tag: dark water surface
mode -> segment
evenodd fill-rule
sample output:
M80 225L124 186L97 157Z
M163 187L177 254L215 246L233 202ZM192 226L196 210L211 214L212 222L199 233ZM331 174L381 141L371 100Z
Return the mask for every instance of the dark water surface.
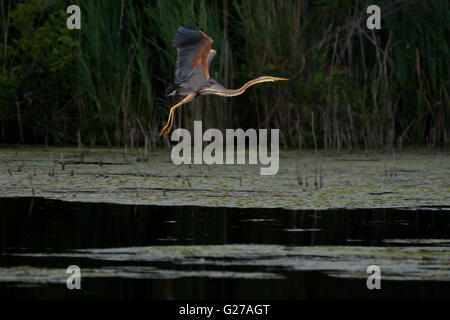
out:
M382 290L367 290L365 278L334 277L325 272L281 267L275 264L255 264L233 255L234 250L252 250L258 253L258 258L264 258L266 248L284 248L310 246L357 246L361 247L410 246L429 246L425 240L433 239L432 245L446 249L450 247L450 210L434 208L398 209L300 211L277 209L256 209L142 206L68 202L38 198L2 198L0 202L0 266L5 277L12 268L29 267L31 276L4 281L0 272L0 299L32 298L37 299L101 298L140 299L260 299L373 298L450 298L450 281L419 280L382 280ZM60 269L63 274L68 266L73 264L92 270L111 269L116 276L82 278L82 290L68 290L64 282L54 282L41 275L41 279L36 281L35 270ZM197 246L198 253L189 253L189 246ZM334 263L331 257L326 263Z

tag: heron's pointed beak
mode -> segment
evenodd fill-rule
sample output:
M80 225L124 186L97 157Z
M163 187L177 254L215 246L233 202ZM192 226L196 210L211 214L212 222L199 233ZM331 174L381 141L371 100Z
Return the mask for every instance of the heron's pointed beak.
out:
M291 79L285 78L271 77L271 80L276 81L284 81L289 80Z

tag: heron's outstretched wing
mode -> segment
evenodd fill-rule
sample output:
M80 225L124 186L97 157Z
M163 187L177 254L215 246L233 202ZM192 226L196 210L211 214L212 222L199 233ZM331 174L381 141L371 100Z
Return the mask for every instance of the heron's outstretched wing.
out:
M211 48L213 42L212 39L201 31L193 30L182 27L179 27L172 44L177 48L178 53L177 62L177 66L175 74L175 82L178 84L183 85L187 84L194 90L206 85L209 79L208 62L208 58L210 54Z

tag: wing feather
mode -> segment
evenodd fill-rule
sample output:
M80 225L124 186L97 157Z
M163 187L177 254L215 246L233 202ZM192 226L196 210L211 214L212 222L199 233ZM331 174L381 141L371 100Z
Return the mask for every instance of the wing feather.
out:
M195 90L207 84L208 79L209 81L208 59L211 49L213 43L212 39L201 31L193 30L182 27L179 27L172 44L177 48L178 53L177 60L177 66L175 74L175 82L180 85L188 83L191 88Z
M211 63L216 54L216 51L212 49L211 49L208 56L208 70L209 68Z

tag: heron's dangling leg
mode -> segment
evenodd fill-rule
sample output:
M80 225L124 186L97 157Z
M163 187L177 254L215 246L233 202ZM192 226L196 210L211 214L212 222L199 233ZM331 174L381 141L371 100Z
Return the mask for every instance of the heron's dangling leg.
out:
M159 135L160 138L161 136L167 129L168 128L172 118L173 112L172 108L171 108L169 113L169 117L166 124L161 131Z
M171 130L173 125L174 117L174 113L176 109L182 105L191 101L196 97L196 93L192 93L188 95L185 98L175 105L171 107L169 114L169 117L166 124L161 131L159 135L160 138L164 133L164 138L165 140L167 136Z

